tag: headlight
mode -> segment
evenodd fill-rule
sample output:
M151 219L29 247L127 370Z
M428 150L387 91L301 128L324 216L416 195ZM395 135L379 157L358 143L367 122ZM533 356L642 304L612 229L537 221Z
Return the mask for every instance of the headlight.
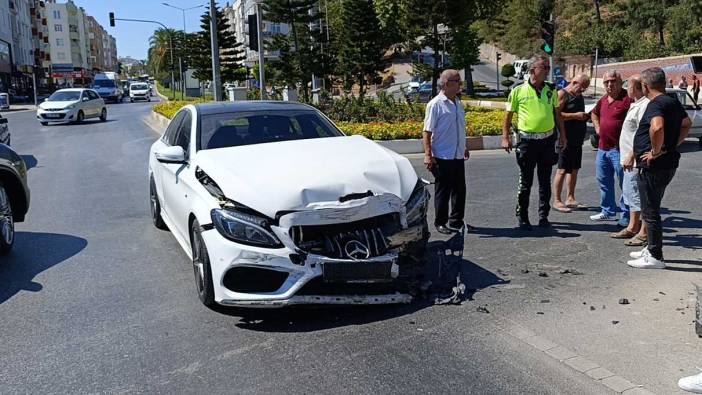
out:
M429 195L425 188L426 184L420 177L412 193L405 206L408 226L418 225L424 218L426 214L426 206Z
M266 219L253 215L231 210L217 209L211 210L211 217L214 225L221 235L230 240L239 243L254 246L272 248L281 248L282 244L274 234L269 230L269 226Z
M71 105L68 106L64 108L66 109L73 109L75 108L75 104Z

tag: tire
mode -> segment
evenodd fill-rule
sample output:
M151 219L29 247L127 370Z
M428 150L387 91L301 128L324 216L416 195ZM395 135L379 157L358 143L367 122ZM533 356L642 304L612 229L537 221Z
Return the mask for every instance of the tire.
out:
M132 98L130 98L130 103L134 103L134 99Z
M84 114L81 109L80 111L79 109L75 123L78 124L82 123L84 119Z
M151 101L150 98L151 97L147 98L147 101L150 102Z
M41 122L39 123L43 126L47 126L48 124L48 122L39 121Z
M100 117L99 118L101 122L106 122L107 120L107 112L106 108L102 108Z
M15 235L14 221L12 211L11 203L4 184L0 183L0 254L7 254L11 250L14 243Z
M197 220L194 220L191 226L191 243L193 262L193 268L196 285L196 289L200 300L204 305L211 308L215 306L213 284L209 257L207 249L201 235L201 229Z
M161 210L160 203L158 197L154 179L151 176L150 181L150 204L152 220L153 223L156 228L162 230L168 230L167 226L163 220L161 214Z

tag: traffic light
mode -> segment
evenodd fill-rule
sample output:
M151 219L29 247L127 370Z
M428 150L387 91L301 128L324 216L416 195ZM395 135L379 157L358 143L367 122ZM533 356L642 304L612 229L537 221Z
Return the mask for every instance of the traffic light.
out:
M502 54L498 52L496 54L496 61L499 62L501 60Z
M115 23L114 12L109 12L109 22L111 27L114 27L115 25Z
M555 29L555 25L553 21L546 21L542 23L542 37L544 41L541 47L544 52L550 56L553 55L554 49Z
M256 14L251 14L253 15L248 15L248 28L249 46L250 50L254 51L258 51L258 29L257 18Z
M117 69L117 73L119 74L122 74L123 70L123 64L120 62L118 62L117 67L118 65Z

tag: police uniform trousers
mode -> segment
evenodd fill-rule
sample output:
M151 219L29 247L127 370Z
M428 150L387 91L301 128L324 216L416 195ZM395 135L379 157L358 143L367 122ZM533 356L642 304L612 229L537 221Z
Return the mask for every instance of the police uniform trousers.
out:
M435 180L435 226L446 225L448 220L448 225L459 228L463 225L465 210L466 191L465 170L465 163L463 159L448 160L436 158L436 163L432 170ZM451 205L451 212L449 216L449 200Z
M532 139L522 138L516 148L516 158L520 171L518 187L518 196L516 210L517 217L528 221L528 213L530 194L534 176L534 170L536 169L539 185L539 218L547 218L550 212L551 186L551 180L552 168L557 162L558 156L555 149L556 139L556 132L550 136L543 139Z

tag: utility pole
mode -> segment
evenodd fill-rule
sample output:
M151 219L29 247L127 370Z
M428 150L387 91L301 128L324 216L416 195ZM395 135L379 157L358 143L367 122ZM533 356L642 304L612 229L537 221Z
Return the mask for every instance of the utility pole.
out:
M595 51L595 65L594 70L595 68L594 75L594 96L597 97L597 77L598 65L599 59L598 61L599 52L599 48L596 48Z
M186 36L186 20L185 11L186 11L203 7L207 7L204 5L199 5L192 7L187 8L183 8L169 4L170 3L163 2L162 4L168 7L176 9L182 11L183 23L183 41L180 45L185 45ZM185 97L186 89L185 83L185 79L182 68L182 60L179 56L179 68L181 84L182 99L186 98Z
M217 23L217 9L215 4L215 0L210 0L210 26L211 46L213 77L212 83L214 96L214 101L221 101L222 98L220 74L219 51L217 37L218 32Z
M260 88L261 100L266 100L267 98L265 86L264 53L263 35L262 28L262 24L263 16L261 0L257 0L256 3L257 27L258 35L258 43L259 71L259 76Z
M549 57L550 77L550 81L555 84L554 77L554 67L553 60L554 62L555 44L555 22L553 19L553 15L551 12L550 17L551 26L553 27L552 43L553 43L551 55L550 53Z

